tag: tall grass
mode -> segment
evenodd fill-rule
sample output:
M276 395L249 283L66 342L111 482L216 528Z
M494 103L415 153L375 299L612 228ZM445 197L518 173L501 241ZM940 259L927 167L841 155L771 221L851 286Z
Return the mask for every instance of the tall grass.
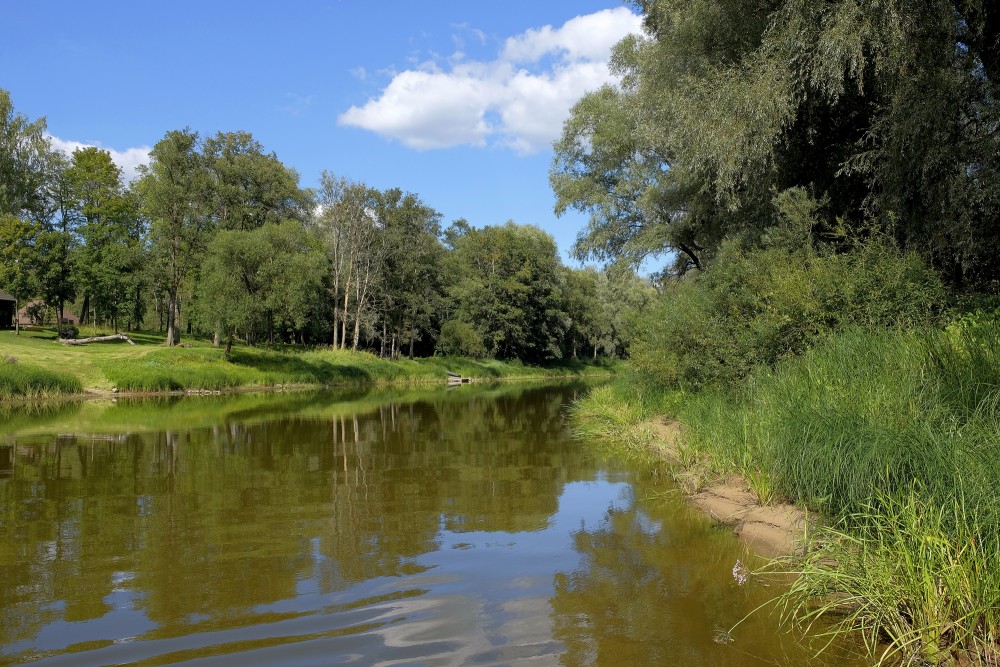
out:
M874 662L917 664L944 664L960 656L968 664L1000 664L1000 319L979 313L964 318L943 330L899 331L850 330L823 341L799 357L753 372L740 387L695 391L648 391L648 385L620 382L596 390L574 410L577 431L640 446L649 435L636 426L656 413L669 412L684 425L685 444L700 462L709 461L715 472L742 474L762 497L793 500L825 515L832 525L821 530L796 570L799 577L785 599L790 615L807 626L821 617L834 620L830 635L861 632Z
M613 382L596 387L570 407L572 428L576 436L602 442L609 452L621 457L659 462L660 457L650 450L650 446L658 439L658 434L648 423L652 418L672 411L675 399L673 394L637 375L626 373L617 376Z
M76 378L66 373L49 370L33 365L11 360L5 357L0 357L0 399L31 398L40 398L65 394L81 393L83 389L82 383Z
M880 661L903 657L936 664L958 650L978 656L996 655L1000 613L1000 337L1000 321L980 315L963 320L943 331L867 333L855 330L826 341L801 357L756 373L738 390L710 390L686 396L677 413L694 445L709 454L717 466L748 474L748 466L769 478L776 494L824 511L838 527L826 530L806 559L793 593L795 612L806 622L818 615L845 614L835 631L861 630Z
M877 491L864 510L851 514L841 526L825 528L801 563L796 582L783 597L786 611L794 622L811 629L817 620L833 621L819 635L831 639L844 634L861 634L869 654L879 663L940 664L959 659L973 663L995 664L1000 655L1000 534L996 525L962 500L942 505L927 498L924 492L912 488L906 495Z

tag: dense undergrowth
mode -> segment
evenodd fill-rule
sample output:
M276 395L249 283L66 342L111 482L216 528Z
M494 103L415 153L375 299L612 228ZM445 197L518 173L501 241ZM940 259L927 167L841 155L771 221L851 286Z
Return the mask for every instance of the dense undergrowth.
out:
M651 437L640 422L655 414L670 413L684 425L686 459L709 465L717 474L742 474L760 498L791 500L822 513L829 521L816 535L805 559L792 564L799 578L784 600L792 618L807 624L824 615L836 620L833 632L863 632L873 658L944 662L959 654L984 659L996 655L1000 624L1000 507L996 502L1000 478L1000 319L978 313L960 319L945 329L867 331L855 328L822 341L807 353L774 366L760 368L739 385L689 390L642 387L638 392L626 381L598 389L576 409L576 422L581 433L644 443Z
M917 256L901 252L885 239L816 241L809 236L814 218L807 201L784 200L784 224L758 246L727 240L709 270L667 286L658 304L638 316L641 335L634 347L634 376L595 391L575 408L578 431L640 448L655 437L643 421L665 413L681 423L680 464L697 470L682 477L687 485L711 475L740 474L761 502L791 500L827 518L803 559L776 564L799 575L783 601L791 619L808 625L821 616L833 621L831 634L862 633L873 661L940 664L958 659L984 662L1000 659L1000 493L1000 315L994 310L955 309L953 296Z

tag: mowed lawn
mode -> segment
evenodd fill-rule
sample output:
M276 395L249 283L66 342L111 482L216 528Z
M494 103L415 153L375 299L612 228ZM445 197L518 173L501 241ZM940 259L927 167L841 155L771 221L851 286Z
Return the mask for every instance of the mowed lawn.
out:
M36 366L58 372L65 372L78 378L86 389L110 390L113 386L102 369L117 361L137 359L164 347L165 335L146 333L129 333L128 336L137 344L133 347L126 342L95 343L84 346L74 346L59 344L54 329L44 328L27 330L22 329L19 335L7 330L0 331L0 355L14 358L20 363ZM94 335L91 329L80 333L81 337ZM187 341L194 345L211 346L200 341ZM112 332L98 330L98 335L105 335Z

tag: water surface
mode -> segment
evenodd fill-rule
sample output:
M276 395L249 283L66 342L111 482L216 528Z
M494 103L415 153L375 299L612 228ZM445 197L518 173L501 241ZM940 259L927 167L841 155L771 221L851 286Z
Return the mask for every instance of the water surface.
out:
M754 580L741 588L730 575L736 559L748 557L731 535L685 506L664 476L603 457L599 449L569 437L564 409L585 387L569 384L554 387L472 388L417 393L256 395L51 404L28 411L7 406L0 414L0 664L79 665L448 665L801 665L811 662L794 637L778 631L774 616L756 614L733 630L731 644L716 640L775 591Z

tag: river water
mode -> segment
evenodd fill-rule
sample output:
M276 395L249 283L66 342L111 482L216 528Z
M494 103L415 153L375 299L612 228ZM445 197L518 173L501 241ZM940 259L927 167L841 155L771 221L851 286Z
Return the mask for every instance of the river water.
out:
M735 561L755 562L729 534L686 506L668 480L645 464L621 462L568 434L566 408L586 388L581 384L365 394L282 394L84 402L0 409L0 664L77 665L566 665L761 665L846 664L842 657L817 660L765 610L738 621L779 590L754 576L742 587L731 576Z

